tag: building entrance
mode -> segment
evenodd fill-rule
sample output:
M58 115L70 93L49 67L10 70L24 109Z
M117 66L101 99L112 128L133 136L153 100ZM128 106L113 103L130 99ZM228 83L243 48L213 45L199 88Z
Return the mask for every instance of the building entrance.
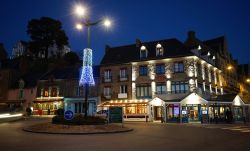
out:
M154 120L161 120L162 118L162 107L160 106L154 106Z
M200 117L199 119L200 113L200 106L196 104L192 104L194 105L187 105L188 120L189 122L193 122L200 121Z

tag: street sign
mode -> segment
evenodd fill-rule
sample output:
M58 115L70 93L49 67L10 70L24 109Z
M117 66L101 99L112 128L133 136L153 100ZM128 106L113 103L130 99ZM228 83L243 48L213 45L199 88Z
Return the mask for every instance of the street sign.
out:
M71 110L67 110L64 114L64 118L67 120L72 120L74 116L74 114Z
M123 123L123 114L122 107L110 107L109 110L109 123Z

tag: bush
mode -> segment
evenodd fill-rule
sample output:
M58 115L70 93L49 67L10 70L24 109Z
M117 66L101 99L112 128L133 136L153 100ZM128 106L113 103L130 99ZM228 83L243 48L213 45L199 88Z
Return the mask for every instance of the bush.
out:
M64 116L60 115L54 116L52 119L52 123L54 124L58 124L75 125L99 125L104 124L106 123L106 119L100 118L102 117L88 116L85 118L84 117L82 114L76 114L72 120L66 120L65 121Z
M58 108L60 109L56 110L56 115L60 116L64 116L64 109Z

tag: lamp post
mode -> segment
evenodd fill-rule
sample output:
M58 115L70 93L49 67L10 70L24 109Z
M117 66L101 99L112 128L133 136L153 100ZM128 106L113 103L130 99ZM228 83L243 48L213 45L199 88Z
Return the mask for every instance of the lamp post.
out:
M76 28L79 30L82 30L84 26L85 27L87 28L87 48L84 49L83 56L83 65L79 82L79 86L81 86L85 87L85 95L84 108L85 108L84 112L84 116L85 118L87 117L88 109L88 100L89 86L95 84L93 76L92 61L92 51L90 48L90 27L98 25L102 23L106 27L110 27L111 25L111 21L108 19L100 19L96 21L92 22L91 22L89 18L87 16L87 19L82 19L82 17L86 17L86 10L83 6L79 5L76 5L74 11L75 9L75 14L80 17L81 17L82 21L81 22L76 24Z

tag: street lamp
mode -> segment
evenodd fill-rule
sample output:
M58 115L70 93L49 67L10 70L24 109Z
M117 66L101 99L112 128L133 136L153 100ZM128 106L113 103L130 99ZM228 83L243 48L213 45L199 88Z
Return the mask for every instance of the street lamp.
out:
M230 65L228 65L227 70L229 70L229 71L233 69L234 68Z
M246 81L248 83L250 83L250 78L247 78Z
M100 19L96 21L92 22L90 21L89 17L86 16L87 11L86 10L82 5L76 5L75 8L75 14L80 17L87 17L87 20L86 18L81 21L81 22L76 24L76 29L81 30L84 28L82 27L86 27L88 32L87 37L88 45L87 45L88 47L84 49L83 56L83 65L79 82L79 86L81 86L85 87L85 100L84 104L85 110L84 116L85 118L87 117L88 105L88 96L89 86L95 84L93 76L92 61L92 49L90 49L90 27L101 24L101 23L106 27L110 27L112 23L111 22L109 19Z

